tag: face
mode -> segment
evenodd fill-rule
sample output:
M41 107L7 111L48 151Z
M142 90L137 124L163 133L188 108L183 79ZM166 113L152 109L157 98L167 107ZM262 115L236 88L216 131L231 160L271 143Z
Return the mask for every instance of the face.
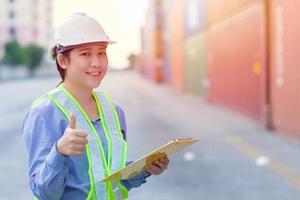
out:
M103 42L99 43L84 45L75 48L70 51L69 59L66 59L61 67L65 68L66 70L65 82L71 83L73 86L84 87L91 89L95 88L99 86L107 71L108 60L106 52L107 43Z

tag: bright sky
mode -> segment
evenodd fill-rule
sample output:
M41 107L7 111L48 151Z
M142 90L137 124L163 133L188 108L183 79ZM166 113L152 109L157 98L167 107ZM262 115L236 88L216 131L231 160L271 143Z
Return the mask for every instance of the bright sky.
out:
M109 62L112 67L121 68L126 67L128 62L127 59L130 53L138 53L140 50L140 26L144 23L144 19L148 2L148 0L54 0L54 28L63 19L75 12L85 12L99 21L108 35L113 40L118 42L110 46L108 49Z

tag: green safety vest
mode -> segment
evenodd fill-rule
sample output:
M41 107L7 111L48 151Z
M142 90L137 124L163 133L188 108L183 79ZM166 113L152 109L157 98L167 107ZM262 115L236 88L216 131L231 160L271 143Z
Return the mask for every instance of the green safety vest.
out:
M110 98L106 93L98 93L93 92L93 96L96 102L102 125L108 145L108 156L106 160L100 137L92 124L88 116L77 101L62 85L44 95L38 99L33 103L33 107L37 106L42 101L49 98L63 113L68 120L71 112L75 114L76 118L76 128L87 131L89 143L86 146L86 154L88 162L88 171L90 182L90 190L86 200L111 200L128 199L128 191L119 181L112 183L104 183L99 181L114 172L124 168L126 164L126 160L127 144L123 137L120 126L118 115Z

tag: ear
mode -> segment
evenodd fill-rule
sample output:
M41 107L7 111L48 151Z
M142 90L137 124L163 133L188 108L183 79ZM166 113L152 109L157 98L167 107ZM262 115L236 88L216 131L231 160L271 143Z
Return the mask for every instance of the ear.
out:
M61 68L66 69L68 68L69 62L67 58L63 55L62 54L58 54L57 59L57 61Z

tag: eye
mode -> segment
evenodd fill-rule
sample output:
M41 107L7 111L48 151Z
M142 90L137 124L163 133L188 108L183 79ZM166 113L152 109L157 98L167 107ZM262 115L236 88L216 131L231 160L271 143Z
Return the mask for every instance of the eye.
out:
M99 55L102 56L106 55L106 51L103 51L99 52Z
M85 56L89 56L91 54L88 52L84 52L79 55Z

